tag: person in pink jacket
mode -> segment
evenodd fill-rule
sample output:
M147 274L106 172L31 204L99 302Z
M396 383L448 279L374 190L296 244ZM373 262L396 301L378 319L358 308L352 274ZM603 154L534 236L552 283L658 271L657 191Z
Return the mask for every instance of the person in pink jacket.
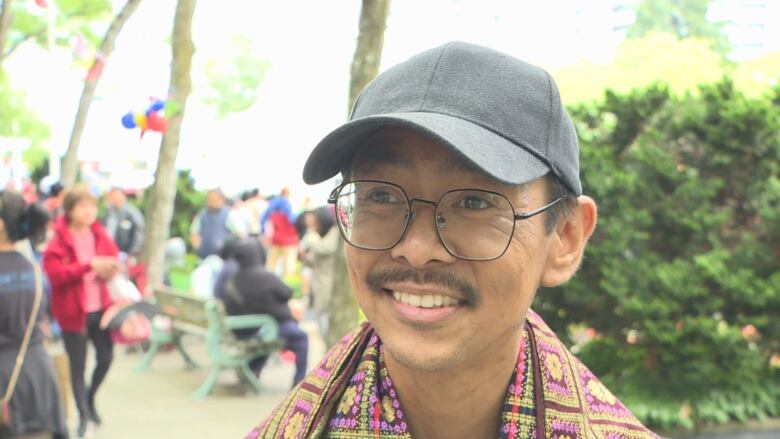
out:
M112 303L105 283L119 272L118 248L97 219L97 198L84 186L76 186L66 194L63 202L64 214L55 220L54 236L49 243L43 257L43 265L52 286L52 311L62 330L65 347L69 357L73 392L80 416L78 435L83 438L90 422L100 425L101 419L95 408L95 396L109 369L113 358L113 344L108 330L99 327L104 312ZM92 341L96 354L96 362L90 385L86 387L84 376L88 341Z

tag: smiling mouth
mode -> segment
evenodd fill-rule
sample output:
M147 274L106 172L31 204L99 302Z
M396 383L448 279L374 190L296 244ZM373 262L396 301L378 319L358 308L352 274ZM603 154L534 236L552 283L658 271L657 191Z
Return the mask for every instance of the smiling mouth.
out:
M383 288L384 292L392 296L394 300L403 304L423 309L429 309L455 307L465 305L465 301L448 296L437 294L424 295L416 294L412 294L400 291L395 291Z

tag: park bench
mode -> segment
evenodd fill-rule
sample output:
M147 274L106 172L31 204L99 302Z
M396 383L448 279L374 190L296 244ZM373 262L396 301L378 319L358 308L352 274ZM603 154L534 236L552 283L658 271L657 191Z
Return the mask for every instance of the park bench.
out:
M224 370L235 370L240 379L250 384L253 391L257 393L261 390L260 383L249 367L249 362L254 358L270 355L284 346L284 341L278 337L278 324L274 318L265 314L257 314L237 316L227 316L220 300L213 298L202 298L175 292L168 289L156 289L155 294L155 302L160 314L170 319L170 325L161 328L159 324L153 324L149 348L136 368L136 372L142 372L148 368L158 351L165 345L172 345L182 356L188 368L197 368L197 364L186 351L181 342L181 337L189 333L205 338L207 354L212 363L210 373L205 381L193 395L197 400L209 394L216 383L219 375ZM262 337L255 337L248 339L239 339L234 335L233 330L261 327Z

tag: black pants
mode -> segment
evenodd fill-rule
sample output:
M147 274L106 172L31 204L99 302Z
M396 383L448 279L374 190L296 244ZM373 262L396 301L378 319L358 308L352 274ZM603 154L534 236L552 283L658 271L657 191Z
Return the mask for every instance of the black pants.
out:
M100 321L103 311L88 313L86 333L63 331L63 339L66 351L69 357L71 381L74 396L79 413L82 418L89 418L88 400L93 399L100 385L104 379L109 369L113 359L113 344L108 331L100 328ZM91 383L88 392L85 383L85 370L88 338L92 340L96 353L96 365L93 371Z
M293 386L297 385L305 376L307 372L308 358L308 334L302 330L294 320L288 320L279 324L279 337L286 341L286 348L295 353L296 359L296 369L293 381ZM266 363L267 357L259 357L252 360L249 364L250 368L258 375Z

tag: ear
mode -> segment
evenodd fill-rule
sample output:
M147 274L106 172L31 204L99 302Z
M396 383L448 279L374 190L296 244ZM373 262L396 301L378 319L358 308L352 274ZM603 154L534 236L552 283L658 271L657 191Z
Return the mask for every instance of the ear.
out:
M592 198L585 196L580 196L577 200L577 205L569 217L561 221L556 230L552 235L547 259L540 283L542 287L555 287L569 280L579 268L587 242L595 228L597 220L597 206Z

